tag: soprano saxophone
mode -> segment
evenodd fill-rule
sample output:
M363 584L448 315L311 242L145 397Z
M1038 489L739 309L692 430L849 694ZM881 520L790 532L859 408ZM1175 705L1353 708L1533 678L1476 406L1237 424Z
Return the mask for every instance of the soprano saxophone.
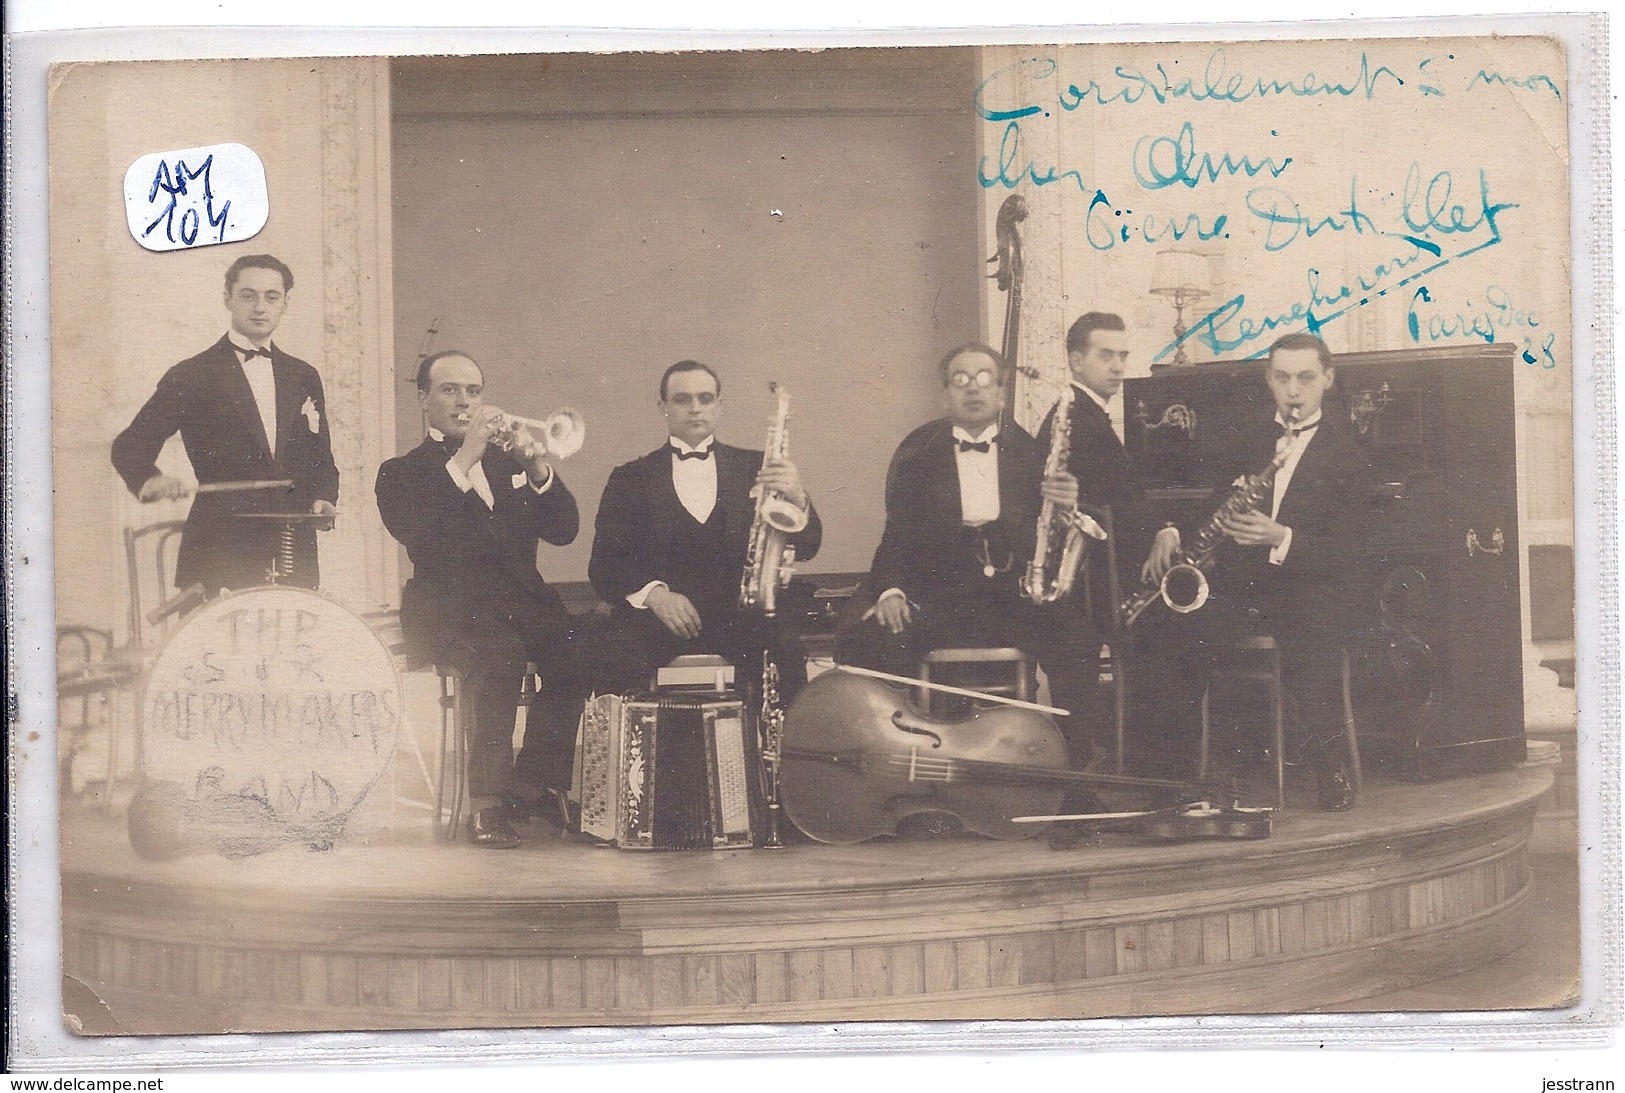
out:
M807 512L774 490L760 489L756 492L756 504L738 602L741 607L759 610L765 617L776 615L778 590L788 584L793 571L794 545L788 542L789 536L803 530L809 521ZM775 381L769 388L777 397L776 409L771 419L764 452L764 462L788 458L788 432L789 392Z
M1124 627L1131 626L1146 609L1159 598L1174 612L1184 614L1195 612L1206 604L1210 592L1206 574L1212 567L1225 536L1223 525L1229 518L1260 507L1268 501L1275 477L1292 454L1294 442L1281 444L1272 461L1260 471L1237 482L1221 505L1195 535L1190 546L1180 551L1173 564L1158 582L1147 582L1123 600L1119 608L1119 619ZM1293 410L1285 423L1290 427L1295 423L1296 414Z

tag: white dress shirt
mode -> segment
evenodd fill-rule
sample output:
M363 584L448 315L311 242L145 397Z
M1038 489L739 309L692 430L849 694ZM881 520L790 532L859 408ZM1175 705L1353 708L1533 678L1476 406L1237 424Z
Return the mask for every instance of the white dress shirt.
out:
M250 349L270 349L269 341L262 347L254 346L231 330L227 336L237 353L238 362L250 386L269 447L274 457L277 448L276 393L274 370L270 359L258 355L245 360L243 354Z
M675 490L680 501L697 522L703 524L709 519L717 500L717 468L714 454L704 459L683 459L674 451L669 456ZM693 447L675 437L668 437L669 444L680 452L709 452L714 443L714 436L709 436Z
M694 447L674 436L668 437L668 445L677 450L669 455L673 484L680 503L698 523L704 524L711 516L717 502L717 458L714 452L705 459L681 459L677 453L710 452L715 440L714 435L707 437ZM625 598L636 609L647 609L647 597L654 588L667 586L664 581L654 580Z
M998 458L998 443L990 443L988 452L960 450L957 442L994 442L999 430L998 422L994 422L985 428L980 435L974 435L957 425L952 428L961 499L962 523L974 527L996 520L1000 514Z
M1284 446L1291 444L1291 450L1285 462L1277 473L1273 483L1273 498L1270 516L1273 521L1278 518L1282 501L1304 452L1322 419L1322 413L1318 411L1302 423L1295 425L1296 435L1290 437L1283 432L1276 445L1276 453L1280 454ZM1282 542L1270 550L1269 561L1278 566L1283 563L1290 549L1292 540L1292 529L1288 527ZM1286 422L1277 414L1275 421L1283 430L1287 429Z
M471 471L465 474L455 458L449 458L446 464L446 469L453 482L461 492L467 493L471 489L479 496L489 510L495 511L494 493L485 472L483 460L475 463ZM549 465L547 476L539 486L532 484L531 488L539 495L546 492L552 485L555 477ZM513 475L510 484L514 489L528 484L528 475L522 471ZM437 442L443 442L447 439L442 432L432 427L428 430L429 437Z

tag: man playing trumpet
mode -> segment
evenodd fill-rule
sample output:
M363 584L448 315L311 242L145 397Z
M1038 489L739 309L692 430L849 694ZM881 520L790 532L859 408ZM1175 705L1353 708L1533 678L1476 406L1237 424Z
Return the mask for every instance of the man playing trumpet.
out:
M574 541L579 525L578 505L550 461L549 446L495 406L484 403L483 372L466 353L448 349L425 358L417 373L418 398L427 422L427 438L411 452L383 463L376 480L377 503L386 527L407 549L414 570L401 595L401 625L412 653L460 671L470 723L467 778L472 811L468 838L478 846L504 849L520 842L513 823L536 791L569 789L576 724L586 692L578 666L584 655L571 615L535 567L539 541L562 547ZM521 678L528 661L537 664L544 681L527 719L524 743L516 764L511 745Z
M755 510L754 490L768 489L805 514L805 525L787 538L801 561L815 556L821 541L821 523L793 462L718 442L714 434L722 413L721 382L713 368L687 359L669 367L661 377L659 408L668 432L667 441L651 453L614 469L600 502L589 572L594 589L611 606L619 690L642 690L654 670L685 653L722 654L749 678L760 674L762 652L771 650L779 667L786 704L806 681L805 658L784 616L772 621L739 606L741 583Z

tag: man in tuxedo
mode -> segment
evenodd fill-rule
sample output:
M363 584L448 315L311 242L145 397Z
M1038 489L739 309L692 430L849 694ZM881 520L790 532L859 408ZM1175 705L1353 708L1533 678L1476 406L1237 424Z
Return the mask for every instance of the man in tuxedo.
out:
M669 367L661 377L659 407L669 435L659 448L613 471L601 498L588 574L596 593L611 607L611 644L617 646L613 689L625 692L643 690L655 670L681 654L722 654L748 679L760 674L762 652L770 650L781 675L781 693L787 705L806 681L805 657L786 615L770 620L737 604L759 489L772 490L807 514L804 528L788 536L798 561L811 560L821 544L821 523L793 462L717 442L715 432L722 413L721 380L706 364L686 359Z
M580 524L577 503L540 446L523 430L505 430L500 409L484 401L483 372L466 353L447 349L425 358L417 373L418 398L428 425L427 437L410 452L383 463L376 478L377 504L386 527L407 549L414 571L401 596L401 627L412 653L461 672L469 744L467 776L472 813L468 834L474 845L499 849L519 844L514 823L544 790L566 791L570 784L576 724L586 695L580 663L583 641L561 599L536 570L538 542L562 546L574 541ZM511 745L521 678L528 662L537 663L543 683L528 715L524 742L516 764ZM503 437L511 435L511 452L502 449Z
M837 661L913 677L925 652L942 647L1020 647L1035 655L1048 678L1053 704L1076 712L1091 708L1100 646L1088 647L1090 631L1080 623L1081 614L1059 603L1033 605L1022 594L1019 581L1034 552L1037 518L1045 499L1069 510L1077 504L1078 484L1069 472L1044 479L1045 454L1020 426L1000 424L1009 372L1001 356L988 346L973 343L951 350L939 364L947 415L917 428L900 443L886 475L886 525L872 564L868 586L879 594L872 608L859 619L848 618L837 638ZM1061 720L1073 767L1083 767L1092 756L1089 724L1075 714Z
M207 594L266 583L284 528L277 520L245 518L242 514L275 512L333 514L340 480L330 449L328 416L320 376L312 366L285 353L271 338L286 309L294 278L286 265L271 255L244 255L231 264L225 275L224 302L231 318L228 332L209 349L172 367L126 429L112 442L112 463L129 489L143 502L179 499L191 491L185 482L160 472L155 461L167 440L178 431L200 487L282 481L292 483L278 488L200 490L188 513L176 566L176 587L201 583ZM278 572L278 580L314 589L319 584L315 529L310 521L294 524L293 572Z
M1345 581L1358 554L1370 493L1369 464L1344 415L1323 412L1322 401L1336 379L1328 346L1313 334L1301 333L1281 337L1271 348L1265 375L1273 398L1273 420L1260 420L1234 458L1212 468L1216 503L1241 476L1259 473L1279 455L1285 455L1266 505L1221 520L1224 537L1208 579L1211 594L1204 608L1179 617L1154 604L1135 628L1149 626L1136 647L1156 651L1149 664L1160 699L1158 746L1166 775L1184 773L1196 751L1200 699L1217 655L1242 636L1269 634L1280 648L1287 688L1306 737L1302 752L1316 772L1317 803L1323 810L1344 811L1355 802L1343 725L1341 657L1349 610ZM1169 548L1160 536L1145 564L1148 577L1159 581L1180 548L1178 539ZM1182 529L1186 542L1197 529Z
M1130 350L1124 321L1114 313L1088 312L1079 317L1067 331L1066 350L1070 380L1068 469L1078 483L1080 504L1097 509L1110 509L1119 567L1144 555L1152 542L1153 515L1113 418L1114 407L1118 404ZM1115 611L1106 550L1091 546L1085 554L1084 569L1067 603L1078 613L1079 640L1097 651L1113 628L1107 613ZM1104 735L1114 729L1112 716L1098 688L1091 688L1079 713L1095 730L1097 748L1104 748ZM1046 416L1037 437L1040 450L1048 457L1060 399ZM1133 672L1124 665L1133 656L1126 639L1119 637L1116 652L1119 668L1132 680ZM1177 545L1177 532L1163 528L1156 538L1164 552ZM1118 573L1120 589L1132 588L1139 573L1125 570ZM1090 604L1082 593L1086 577Z

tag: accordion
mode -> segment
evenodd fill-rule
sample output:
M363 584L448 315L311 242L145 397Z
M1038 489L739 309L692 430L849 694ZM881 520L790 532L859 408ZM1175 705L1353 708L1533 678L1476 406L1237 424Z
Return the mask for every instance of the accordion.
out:
M615 695L595 696L587 701L580 724L576 769L581 832L621 848L647 850L727 849L754 846L760 825L762 788L758 744L744 702L730 692L668 692L625 698Z

